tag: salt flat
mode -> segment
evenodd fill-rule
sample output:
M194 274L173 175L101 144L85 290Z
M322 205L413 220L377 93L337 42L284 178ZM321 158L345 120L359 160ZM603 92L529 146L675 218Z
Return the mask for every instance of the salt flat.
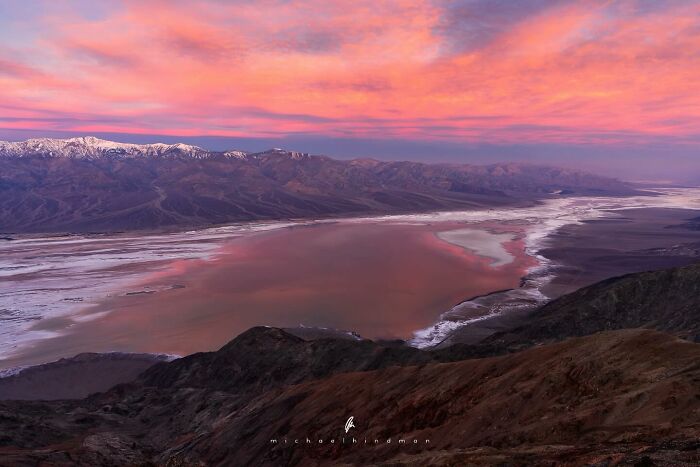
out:
M480 256L492 259L491 266L496 267L511 263L514 259L513 255L506 250L502 244L514 240L515 235L507 233L495 233L484 230L476 230L472 228L438 232L437 237L445 241L457 245L469 250Z

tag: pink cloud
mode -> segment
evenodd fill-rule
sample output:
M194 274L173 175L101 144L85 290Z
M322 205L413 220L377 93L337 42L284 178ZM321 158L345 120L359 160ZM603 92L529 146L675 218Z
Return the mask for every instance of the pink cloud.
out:
M42 19L41 34L14 45L33 52L31 64L0 55L0 105L15 107L10 116L32 115L38 119L2 122L5 128L57 129L57 119L39 119L50 112L66 115L61 130L143 133L244 136L310 134L358 137L403 137L481 142L618 142L663 136L682 138L700 134L700 26L697 21L700 9L694 2L676 3L662 9L643 11L637 2L554 2L546 9L523 10L501 30L488 30L488 39L458 48L459 42L467 40L460 28L479 26L478 10L467 12L462 22L445 22L447 3L435 0L371 1L367 0L223 2L186 0L176 2L130 1L98 18L83 18L64 9ZM94 121L70 117L94 115Z

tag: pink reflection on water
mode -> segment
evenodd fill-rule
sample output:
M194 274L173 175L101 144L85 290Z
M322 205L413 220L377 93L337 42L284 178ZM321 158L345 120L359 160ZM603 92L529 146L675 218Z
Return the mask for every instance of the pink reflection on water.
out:
M464 248L437 239L436 232L464 225L398 225L369 224L329 224L295 228L238 238L225 245L214 260L175 261L165 270L155 273L132 290L160 290L156 293L122 296L106 302L90 312L111 312L102 318L80 324L66 337L73 351L128 350L185 354L217 348L244 330L257 325L288 327L301 325L353 330L369 338L408 338L416 330L432 324L440 314L466 298L517 286L520 278L534 261L523 253L523 240L517 239L503 245L515 257L512 263L493 269L490 259L474 255Z

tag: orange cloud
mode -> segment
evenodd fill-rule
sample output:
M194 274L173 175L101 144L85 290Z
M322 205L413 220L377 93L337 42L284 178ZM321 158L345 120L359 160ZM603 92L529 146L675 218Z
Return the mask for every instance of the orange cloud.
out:
M7 116L2 127L88 132L152 133L182 135L265 136L312 134L329 136L440 139L474 142L625 142L660 137L691 139L700 133L700 4L680 1L655 10L637 1L550 2L544 9L541 2L524 0L502 11L487 2L424 0L327 0L231 2L182 0L174 1L126 1L96 18L65 11L37 18L42 28L10 45L32 53L22 56L0 52L0 104Z

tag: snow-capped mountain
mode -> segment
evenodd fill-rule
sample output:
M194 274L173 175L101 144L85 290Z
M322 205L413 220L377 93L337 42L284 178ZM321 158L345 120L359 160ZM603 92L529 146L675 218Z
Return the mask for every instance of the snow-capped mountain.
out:
M574 194L634 194L633 188L618 181L567 169L507 164L484 166L360 160L350 161L275 148L255 153L234 150L215 152L184 144L132 144L111 142L92 137L67 139L36 139L20 142L0 142L0 233L25 232L105 231L180 226L198 226L238 221L459 209L467 209L513 205L541 198Z
M232 158L244 160L249 157L249 153L245 152L246 151L235 150L232 150L224 152L224 156L228 158Z
M217 155L224 155L222 157L243 160L252 160L264 155L279 156L285 156L297 161L309 157L308 153L299 152L276 148L257 153L238 150L230 150L223 152L209 151L200 147L182 143L170 144L159 143L149 144L140 144L122 143L105 140L90 136L66 139L40 138L17 142L0 141L0 157L65 157L75 159L93 159L106 157L113 158L184 157L199 159L205 159Z
M19 142L12 142L0 141L0 155L14 157L40 156L49 157L65 157L81 159L89 159L107 156L118 158L172 156L178 155L199 158L209 157L210 152L199 147L181 143L173 144L156 143L152 144L134 144L109 141L89 136L65 139L38 138Z

